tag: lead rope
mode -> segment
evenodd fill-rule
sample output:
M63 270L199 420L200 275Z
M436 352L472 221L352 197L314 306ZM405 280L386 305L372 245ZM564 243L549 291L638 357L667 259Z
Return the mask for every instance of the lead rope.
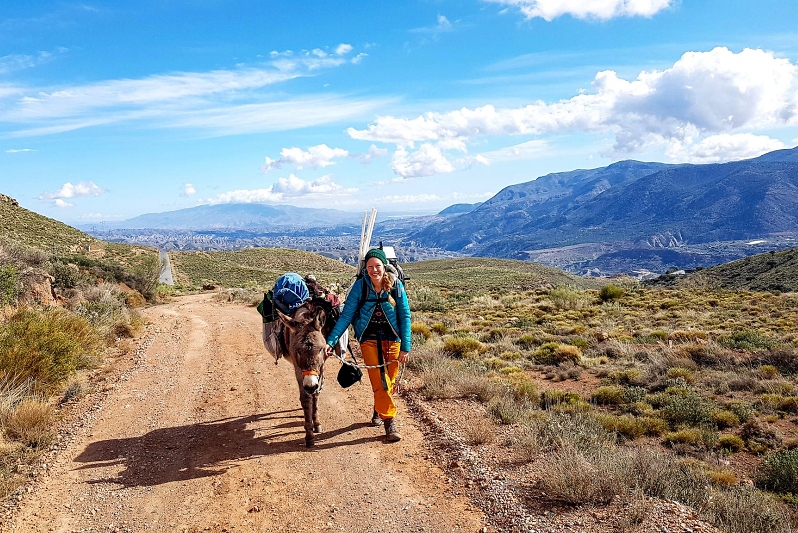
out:
M341 356L335 353L332 354L342 363L354 367L362 369L377 369L382 368L394 363L398 363L398 360L393 360L382 364L374 365L370 365L360 364L356 362L352 362L348 361ZM398 394L400 391L400 384L404 374L405 365L400 365L400 372L394 390Z

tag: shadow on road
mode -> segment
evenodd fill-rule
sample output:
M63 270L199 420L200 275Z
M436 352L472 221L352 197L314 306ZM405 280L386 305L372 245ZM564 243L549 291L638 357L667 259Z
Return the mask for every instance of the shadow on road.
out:
M381 439L378 435L342 441L330 439L370 425L366 423L354 423L346 427L318 434L315 448L306 449L304 445L303 415L301 409L295 409L168 428L157 429L138 437L105 440L91 443L73 461L82 464L77 470L101 468L117 465L125 465L116 477L90 480L89 483L116 483L126 487L159 485L165 483L200 478L222 474L237 461L308 450L321 450L360 444ZM263 425L267 420L293 419L274 426Z

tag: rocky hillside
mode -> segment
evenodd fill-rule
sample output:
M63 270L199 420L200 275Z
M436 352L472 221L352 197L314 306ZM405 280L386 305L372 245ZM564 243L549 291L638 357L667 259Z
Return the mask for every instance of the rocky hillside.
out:
M759 254L710 268L693 271L685 274L668 274L647 282L651 285L672 288L681 288L685 287L736 290L798 292L798 248Z
M603 260L618 271L630 271L634 266L633 257L623 257L630 252L668 250L678 256L684 246L700 246L691 250L693 266L712 265L733 257L740 252L700 249L705 244L798 235L798 152L797 148L773 152L752 160L710 165L671 165L625 161L601 168L547 175L530 182L508 187L470 213L434 223L414 233L411 238L420 244L481 256L533 259L543 250L556 250L558 254L545 262L562 267L580 265L587 269ZM661 266L669 261L655 256L651 264ZM616 257L604 258L604 254L620 254Z

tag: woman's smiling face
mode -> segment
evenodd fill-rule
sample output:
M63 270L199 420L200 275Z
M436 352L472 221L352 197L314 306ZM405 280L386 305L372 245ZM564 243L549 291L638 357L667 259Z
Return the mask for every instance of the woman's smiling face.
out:
M367 261L366 266L367 272L376 290L381 287L381 282L385 272L384 265L380 259L375 257L372 257Z

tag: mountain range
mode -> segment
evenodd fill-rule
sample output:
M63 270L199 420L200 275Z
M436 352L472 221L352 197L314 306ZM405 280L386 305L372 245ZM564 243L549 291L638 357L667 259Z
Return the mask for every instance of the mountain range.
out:
M641 271L663 272L671 267L686 268L704 267L775 249L798 247L798 148L770 152L754 159L720 164L666 164L626 160L599 168L556 173L507 187L482 204L455 204L434 215L403 217L381 211L375 230L375 242L382 239L405 248L437 250L445 254L532 260L581 274L592 273L608 274ZM256 204L227 204L197 207L165 213L143 215L130 220L104 224L104 231L122 227L131 230L152 229L190 232L226 232L225 241L233 248L264 244L253 240L258 234L281 235L307 238L343 236L357 240L363 214L327 209L316 209ZM140 243L143 236L130 234Z
M541 255L551 264L573 271L624 258L636 261L641 268L669 263L684 267L707 266L764 250L710 250L719 243L732 243L733 248L745 247L750 240L778 242L781 247L796 246L798 233L798 148L769 153L754 159L721 164L677 165L623 161L602 168L550 174L529 182L507 187L471 212L432 223L408 236L416 243L477 256L540 260Z

